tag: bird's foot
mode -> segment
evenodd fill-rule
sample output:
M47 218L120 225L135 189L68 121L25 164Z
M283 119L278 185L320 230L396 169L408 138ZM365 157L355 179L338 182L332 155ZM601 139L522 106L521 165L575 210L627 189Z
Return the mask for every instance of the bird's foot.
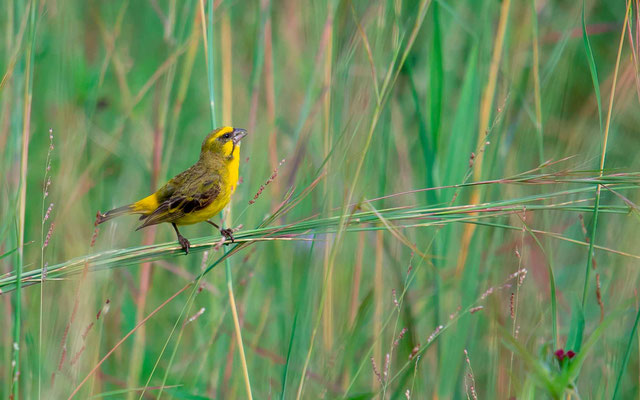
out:
M98 211L96 215L96 221L95 219L94 225L96 226L104 222L105 220L106 215Z
M179 236L178 237L178 241L182 247L182 248L185 252L185 255L189 253L190 245L190 241L183 236L181 235Z
M225 237L225 239L230 240L232 244L233 243L234 243L233 231L231 228L227 228L225 229L221 229L220 231L221 235ZM224 243L227 245L230 243Z

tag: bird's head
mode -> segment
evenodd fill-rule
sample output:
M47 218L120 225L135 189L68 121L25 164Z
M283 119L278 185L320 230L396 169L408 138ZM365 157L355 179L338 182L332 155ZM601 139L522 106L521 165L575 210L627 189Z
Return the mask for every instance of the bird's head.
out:
M247 130L225 126L215 130L208 135L203 142L201 150L201 158L204 157L220 156L225 157L230 160L238 156L241 139L247 135Z

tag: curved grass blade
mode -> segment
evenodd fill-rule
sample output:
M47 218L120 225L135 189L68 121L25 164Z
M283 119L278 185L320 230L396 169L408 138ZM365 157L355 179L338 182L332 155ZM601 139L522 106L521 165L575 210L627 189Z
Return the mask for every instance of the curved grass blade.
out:
M636 314L635 322L634 322L625 351L622 364L617 378L615 387L612 399L615 400L619 391L623 377L627 367L631 352L634 339L635 338L638 325L640 318L640 307Z
M629 15L631 8L631 2L628 0L626 9L625 18L621 32L615 67L613 74L613 78L607 117L603 138L602 151L600 159L600 176L602 176L604 171L609 133L615 95L617 80L625 34L626 27L629 20ZM592 225L590 235L590 244L585 271L585 277L582 302L583 309L586 303L587 292L589 287L589 278L591 267L591 263L593 256L593 244L595 240L600 202L601 186L599 183L596 187L595 202ZM583 36L586 32L584 25L584 2L583 5ZM593 58L591 53L591 60Z

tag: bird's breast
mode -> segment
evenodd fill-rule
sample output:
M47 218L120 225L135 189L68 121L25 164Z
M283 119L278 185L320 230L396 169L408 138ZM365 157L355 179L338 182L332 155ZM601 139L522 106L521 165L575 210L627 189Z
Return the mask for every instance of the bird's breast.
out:
M177 224L184 225L198 223L214 217L222 211L229 202L236 189L239 176L239 149L234 150L234 157L226 163L226 165L217 172L220 178L220 192L216 198L208 205L201 209L188 214L176 221Z

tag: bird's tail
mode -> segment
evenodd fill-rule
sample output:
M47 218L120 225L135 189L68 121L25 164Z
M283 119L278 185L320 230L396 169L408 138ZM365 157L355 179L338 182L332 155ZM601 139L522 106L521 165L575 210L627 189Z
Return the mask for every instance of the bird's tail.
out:
M136 213L134 206L132 204L113 209L105 213L98 212L96 219L96 224L100 224L107 221L119 216L131 214Z

